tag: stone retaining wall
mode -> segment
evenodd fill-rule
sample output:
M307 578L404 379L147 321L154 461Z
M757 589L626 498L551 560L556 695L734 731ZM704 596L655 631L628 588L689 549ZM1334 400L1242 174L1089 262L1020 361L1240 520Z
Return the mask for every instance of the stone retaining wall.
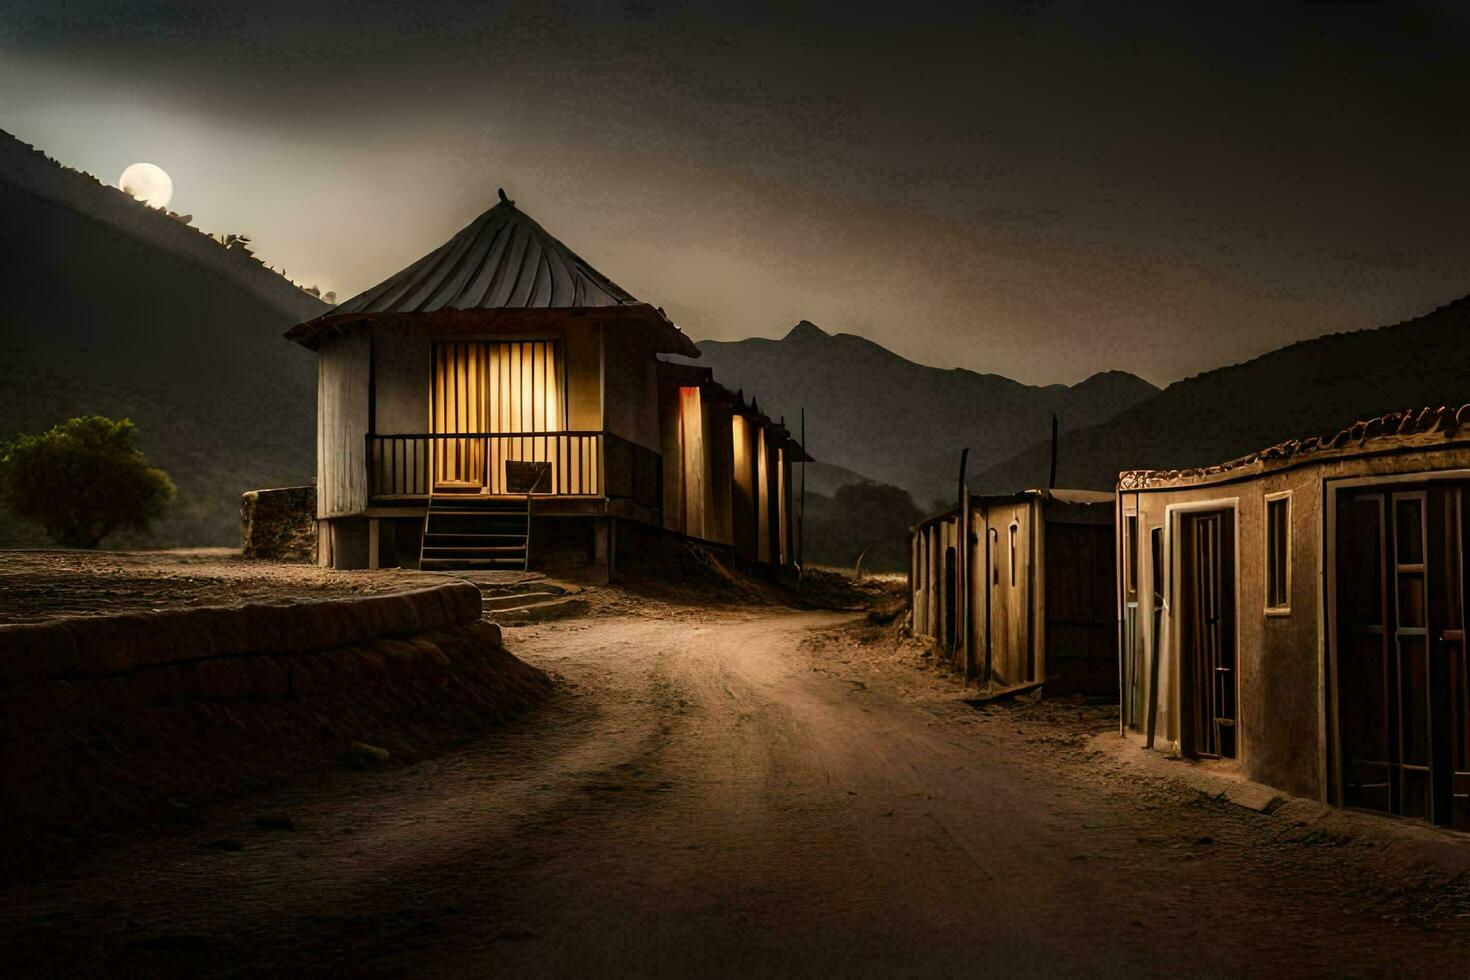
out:
M127 676L143 670L199 664L211 660L299 655L383 638L408 637L421 632L479 621L482 612L479 588L468 582L453 582L405 593L275 604L187 608L106 616L77 617L32 624L0 625L0 690L49 681ZM498 644L498 628L492 627Z
M73 839L125 819L164 820L182 801L189 806L233 795L309 770L353 762L354 744L367 743L398 759L425 755L444 742L522 711L549 693L551 680L503 649L498 625L481 620L481 593L472 583L453 582L407 593L272 605L188 609L0 626L0 729L5 755L0 781L0 858L51 839Z

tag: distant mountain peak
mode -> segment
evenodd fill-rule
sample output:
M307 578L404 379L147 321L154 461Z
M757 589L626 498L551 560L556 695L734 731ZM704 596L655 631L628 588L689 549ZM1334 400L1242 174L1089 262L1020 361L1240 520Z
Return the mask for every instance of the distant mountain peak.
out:
M804 408L811 450L826 463L909 491L921 501L953 490L954 469L961 447L972 446L971 464L978 468L1011 457L1050 432L1052 412L1059 415L1063 432L1099 423L1158 393L1152 385L1127 373L1104 373L1082 386L1031 386L997 375L917 364L858 334L825 331L804 319L778 341L767 337L701 343L702 361L724 385L759 391L764 414L792 419Z
M830 335L808 320L803 319L794 326L783 339L783 342L790 342L813 341L830 339Z

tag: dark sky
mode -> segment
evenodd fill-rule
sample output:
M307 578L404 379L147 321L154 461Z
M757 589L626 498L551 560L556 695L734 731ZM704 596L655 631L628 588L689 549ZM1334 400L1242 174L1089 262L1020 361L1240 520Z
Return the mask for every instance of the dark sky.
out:
M1470 22L1464 9L1428 4L1308 3L953 4L553 4L217 2L143 4L0 0L0 127L109 182L136 159L161 164L175 179L174 204L207 230L249 233L267 262L345 297L384 278L467 224L504 185L530 215L639 297L663 306L696 339L781 335L799 318L866 336L918 361L1001 373L1029 382L1070 382L1118 366L1161 384L1309 336L1403 320L1470 291Z

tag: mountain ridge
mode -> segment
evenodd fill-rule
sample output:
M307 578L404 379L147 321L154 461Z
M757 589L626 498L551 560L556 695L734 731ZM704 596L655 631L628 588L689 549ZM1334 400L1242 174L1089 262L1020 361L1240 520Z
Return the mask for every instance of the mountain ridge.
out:
M1121 471L1141 469L1167 470L1219 464L1292 438L1335 433L1356 422L1397 410L1470 402L1470 295L1394 324L1336 332L1295 342L1253 358L1185 378L1101 424L1079 429L1060 441L1058 483L1084 488L1112 490ZM976 474L977 489L1003 491L1034 483L1049 468L1049 447L1040 442Z
M173 477L179 494L165 516L149 534L119 533L107 544L162 546L238 543L239 492L256 487L311 482L314 470L315 358L281 338L282 330L329 307L261 263L241 247L231 247L84 174L61 165L6 134L0 142L0 377L0 436L44 429L74 415L93 413L132 418L138 425L137 444ZM7 519L0 528L0 538L11 543L38 543L33 530Z
M249 239L231 235L229 243L191 224L193 217L146 205L125 192L87 172L71 168L4 130L0 130L0 179L133 237L140 237L153 247L204 263L206 267L229 276L268 302L293 304L299 301L305 309L316 309L310 303L320 297L263 263L248 247Z
M758 392L763 411L792 425L805 405L809 449L817 459L908 490L919 502L951 495L961 448L970 447L973 466L988 465L1022 450L1034 437L1050 431L1052 413L1057 412L1064 430L1099 421L1159 391L1151 384L1124 371L1100 371L1076 385L1031 386L997 374L919 364L859 335L828 332L804 318L779 339L753 338L741 341L702 341L700 364L713 368L716 378L729 387Z

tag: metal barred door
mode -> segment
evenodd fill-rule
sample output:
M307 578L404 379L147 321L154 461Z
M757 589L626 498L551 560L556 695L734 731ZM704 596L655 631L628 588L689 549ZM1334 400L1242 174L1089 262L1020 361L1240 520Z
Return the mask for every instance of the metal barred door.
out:
M1337 637L1335 649L1337 737L1343 803L1470 830L1470 687L1467 683L1465 621L1466 490L1463 485L1442 483L1339 493L1334 565Z
M1236 662L1234 628L1234 554L1233 523L1229 512L1186 515L1181 523L1183 541L1181 631L1189 679L1192 744L1189 748L1197 756L1233 758L1236 752Z
M1430 670L1428 651L1429 622L1427 540L1428 499L1425 490L1393 493L1391 499L1393 526L1393 643L1394 703L1398 752L1390 759L1395 769L1398 814L1430 820L1433 774L1431 747L1432 720Z
M1444 665L1446 693L1444 698L1448 748L1447 756L1448 786L1439 796L1449 824L1457 830L1470 830L1470 665L1467 661L1466 628L1466 553L1470 547L1470 490L1459 486L1450 489L1446 507L1446 611L1445 624L1439 637L1437 653Z
M1429 811L1435 823L1462 829L1470 828L1470 765L1467 761L1467 715L1464 558L1466 535L1464 507L1465 488L1458 485L1432 485L1427 492L1426 550L1428 586L1428 734L1432 781Z
M1389 553L1387 497L1383 493L1340 493L1338 499L1335 570L1337 615L1336 688L1339 722L1339 744L1343 805L1394 813L1396 800L1391 731L1391 660L1389 649L1391 615L1387 597Z

